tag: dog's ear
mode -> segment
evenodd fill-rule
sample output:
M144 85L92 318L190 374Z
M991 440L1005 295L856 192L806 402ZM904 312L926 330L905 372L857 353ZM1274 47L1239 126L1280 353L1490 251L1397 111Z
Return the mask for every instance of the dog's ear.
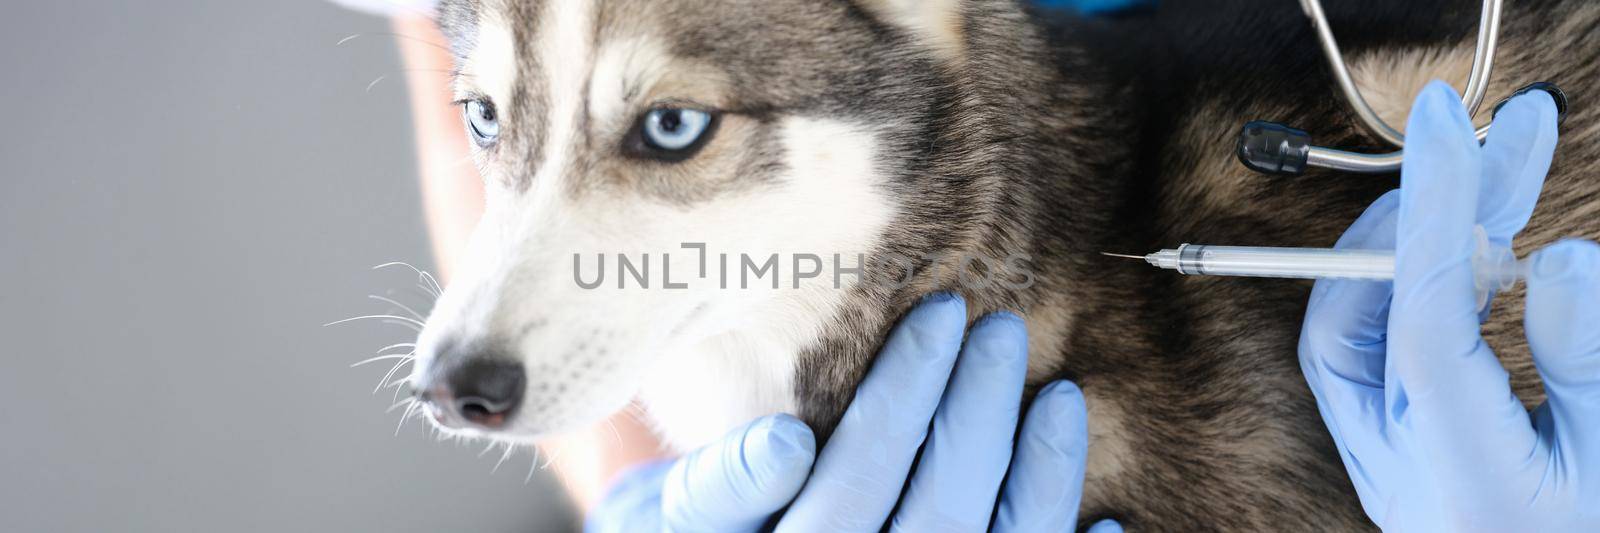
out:
M972 0L858 0L857 4L879 20L908 32L917 40L945 60L959 60L964 54L965 43L962 11L965 4Z

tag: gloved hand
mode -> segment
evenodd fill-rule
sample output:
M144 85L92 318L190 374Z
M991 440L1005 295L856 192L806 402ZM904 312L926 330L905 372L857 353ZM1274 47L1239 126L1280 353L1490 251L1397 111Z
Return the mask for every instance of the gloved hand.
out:
M895 532L966 531L989 528L1004 532L1060 531L1075 528L1084 473L1087 442L1086 412L1082 394L1072 383L1058 382L1039 392L1014 443L1027 357L1026 330L1020 318L1005 312L981 319L962 342L967 310L959 296L934 295L917 307L894 330L827 446L817 456L811 430L788 415L764 418L731 433L726 439L674 461L647 466L628 474L589 517L588 531L756 531L792 500L776 531L878 531L887 522ZM1096 533L1121 532L1116 522L1103 521L1090 530ZM919 449L923 456L906 484Z
M1453 90L1437 81L1419 95L1408 124L1401 190L1376 201L1337 244L1348 249L1398 249L1395 283L1319 281L1311 297L1299 350L1302 367L1368 516L1388 531L1600 531L1600 269L1600 247L1588 242L1564 242L1535 253L1527 281L1526 332L1549 399L1530 416L1509 388L1508 374L1482 339L1470 258L1475 250L1474 225L1482 225L1495 243L1506 246L1531 217L1557 141L1557 110L1550 96L1539 91L1511 100L1497 115L1488 142L1480 148L1465 112Z
M728 532L756 531L791 500L805 482L815 457L815 439L810 429L792 416L778 415L759 419L730 433L720 441L677 459L650 463L621 474L607 494L589 514L585 529L589 533L629 533L641 531L685 531Z

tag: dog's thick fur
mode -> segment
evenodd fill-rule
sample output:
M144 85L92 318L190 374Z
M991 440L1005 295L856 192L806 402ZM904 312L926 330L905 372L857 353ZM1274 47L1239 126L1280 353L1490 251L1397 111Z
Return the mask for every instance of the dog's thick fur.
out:
M832 117L869 125L874 185L895 207L872 231L865 251L905 256L1029 254L1037 283L1027 290L964 287L951 269L924 269L908 287L863 282L801 308L823 320L792 343L735 345L792 350L769 389L739 381L766 360L700 363L605 359L613 351L649 352L654 346L609 344L592 357L552 358L523 354L531 373L547 372L575 388L608 371L635 385L569 402L547 382L533 384L514 431L534 433L577 426L601 414L574 401L614 408L641 389L669 438L688 447L755 414L719 405L729 402L796 411L826 439L895 319L929 291L961 290L975 317L998 310L1021 310L1031 332L1030 390L1055 379L1073 379L1086 391L1092 436L1082 521L1117 518L1132 530L1344 530L1370 528L1302 376L1295 352L1310 283L1187 277L1102 258L1099 251L1143 252L1184 242L1328 247L1372 200L1397 186L1397 177L1313 172L1290 178L1253 174L1234 160L1234 137L1245 122L1265 118L1309 129L1321 144L1377 150L1338 97L1307 22L1294 1L1187 0L1113 20L1085 20L1031 11L1012 0L900 0L595 1L592 30L565 28L603 50L608 36L637 30L663 43L650 51L687 60L697 79L678 84L731 111L701 167L614 166L600 148L562 164L560 199L623 193L688 212L715 199L787 186L794 145L778 142L786 117ZM1574 97L1556 161L1532 225L1517 243L1523 254L1563 236L1600 238L1600 176L1588 165L1600 155L1600 115L1586 102L1600 91L1600 4L1579 0L1511 0L1507 8L1490 102L1531 81L1553 81ZM557 68L536 34L557 0L455 0L441 15L471 84L495 76L515 78L496 96L512 133L479 158L491 185L491 220L510 226L525 206L509 200L556 177L541 152L553 135L533 124L552 103L534 74ZM1476 0L1328 0L1329 18L1368 97L1391 124L1403 124L1412 96L1433 77L1459 83L1466 78L1479 10ZM536 306L529 276L568 275L558 270L512 274L529 230L480 230L480 273L445 297L424 335L420 369L450 364L440 347L456 342L496 342L516 331L501 352L530 352L560 343L522 338L564 325L550 315L506 309ZM1543 399L1520 327L1521 291L1500 296L1485 333L1511 371L1516 392L1531 405ZM686 400L621 365L724 369L671 374L684 387L738 391ZM498 20L507 28L515 73L484 71L485 20ZM582 341L556 346L586 354L602 339L671 335L597 327ZM638 304L693 318L700 307L674 307L670 295ZM826 218L827 205L800 205Z

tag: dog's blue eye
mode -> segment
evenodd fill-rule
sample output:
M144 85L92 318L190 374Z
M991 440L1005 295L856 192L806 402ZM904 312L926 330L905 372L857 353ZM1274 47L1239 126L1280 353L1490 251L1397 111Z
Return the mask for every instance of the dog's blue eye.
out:
M649 112L644 116L642 126L642 137L648 148L656 151L672 153L688 152L700 145L712 125L714 117L711 113L689 109L657 109Z
M495 110L492 104L482 100L470 100L465 103L464 110L469 131L474 141L482 147L487 147L493 144L498 137L500 128Z

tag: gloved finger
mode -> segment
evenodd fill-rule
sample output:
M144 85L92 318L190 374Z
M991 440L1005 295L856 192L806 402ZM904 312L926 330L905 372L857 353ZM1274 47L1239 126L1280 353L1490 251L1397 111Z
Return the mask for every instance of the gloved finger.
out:
M1470 122L1453 89L1441 82L1432 82L1417 97L1407 128L1407 149L1402 168L1402 184L1397 235L1396 285L1390 330L1391 347L1400 357L1390 357L1403 378L1417 378L1412 387L1425 386L1433 359L1459 357L1470 353L1480 341L1471 258L1477 246L1474 233L1482 171L1480 150Z
M635 467L619 475L618 479L587 515L584 526L585 533L627 533L639 529L641 524L661 524L661 491L663 480L675 464L676 460L662 460Z
M1561 436L1558 446L1564 457L1600 458L1600 428L1595 423L1600 420L1600 329L1594 326L1600 323L1600 246L1587 241L1564 241L1538 252L1533 258L1528 281L1525 328L1548 398L1547 403L1556 434ZM1600 476L1600 461L1589 460L1583 466L1588 468L1589 480Z
M997 533L1020 533L1042 531L1065 531L1075 528L1082 495L1088 443L1086 404L1081 390L1072 382L1062 381L1048 385L1038 393L1024 420L1001 496L993 530Z
M1124 531L1120 523L1113 520L1103 520L1096 523L1087 530L1087 533L1121 533Z
M815 439L811 430L802 422L788 415L777 415L763 418L731 432L721 440L681 458L665 477L661 498L662 522L667 531L755 531L793 499L807 480L815 455Z
M1318 281L1313 289L1302 332L1300 356L1303 369L1314 393L1332 387L1355 387L1362 391L1379 389L1383 386L1389 304L1393 283L1329 279ZM1341 250L1394 250L1400 196L1398 191L1391 191L1378 199L1352 225L1334 247Z
M1387 445L1382 438L1385 358L1387 350L1387 330L1393 283L1344 280L1321 280L1315 285L1307 310L1298 350L1303 373L1318 403L1319 412L1333 437L1354 483L1366 494L1371 494L1373 478L1362 469L1375 464ZM1373 203L1336 244L1335 249L1394 249L1399 199L1399 191L1391 191Z
M779 532L826 531L877 531L883 526L900 495L911 465L925 438L933 414L944 391L959 350L966 325L966 304L959 296L946 294L931 296L910 312L891 334L827 445L820 453L812 476L778 526Z
M1469 121L1453 90L1441 82L1431 83L1416 100L1408 127L1398 228L1395 290L1389 323L1385 413L1392 428L1409 431L1423 449L1432 451L1430 472L1442 476L1468 476L1516 469L1515 461L1526 458L1537 441L1525 411L1510 391L1507 373L1481 339L1471 259L1477 245L1474 232L1481 180L1481 154ZM1435 481L1453 487L1482 486L1457 479Z
M1513 237L1525 227L1532 215L1554 155L1558 137L1557 122L1558 110L1553 98L1546 91L1533 91L1508 101L1494 118L1493 126L1483 147L1483 177L1478 210L1478 223L1484 227L1492 242L1509 247Z
M893 520L891 531L912 532L961 530L970 532L988 527L1002 479L1011 460L1014 434L1017 430L1022 391L1027 368L1028 334L1023 320L1012 313L999 313L982 318L970 330L943 398L934 417L931 434Z

